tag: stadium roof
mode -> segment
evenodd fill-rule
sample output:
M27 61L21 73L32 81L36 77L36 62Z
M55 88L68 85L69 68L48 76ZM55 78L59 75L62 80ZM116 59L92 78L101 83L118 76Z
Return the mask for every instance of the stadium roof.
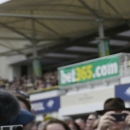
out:
M105 35L110 38L110 46L113 53L119 52L124 48L125 51L129 48L130 34L129 26L130 22L130 7L130 0L67 0L6 0L0 1L0 56L5 55L10 55L23 54L28 57L32 57L33 46L31 45L35 44L35 47L38 51L38 55L43 58L43 62L52 63L58 63L65 60L67 64L71 62L75 62L92 58L98 56L97 49L97 45L98 41L94 38L98 37L98 26L100 19L104 23Z

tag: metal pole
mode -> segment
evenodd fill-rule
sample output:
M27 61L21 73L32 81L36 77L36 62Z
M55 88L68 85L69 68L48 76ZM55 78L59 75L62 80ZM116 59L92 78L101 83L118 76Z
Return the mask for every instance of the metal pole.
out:
M33 57L34 59L37 58L38 54L37 56L36 43L37 42L33 42L32 40L33 50Z
M103 23L100 19L99 22L99 37L103 39L104 37L104 30Z
M10 18L8 17L22 18L26 18L30 19L28 18L33 19L44 19L59 20L73 20L86 21L90 21L90 22L95 20L95 18L91 17L76 16L71 17L73 16L50 16L46 15L48 16L44 15L38 15L32 14L34 15L30 14L14 14L0 13L0 17L6 17ZM107 20L112 21L114 20L115 22L115 20L118 21L123 21L120 19L115 17L109 16L104 19L105 20L109 21Z
M32 42L33 48L33 57L34 59L37 58L38 54L37 56L36 42L36 41L33 40ZM36 35L35 24L34 19L32 19L32 36L35 40ZM33 11L31 11L32 16L33 15Z
M77 16L58 16L44 15L37 15L30 13L32 14L14 14L0 13L0 17L6 17L10 18L8 17L22 18L26 18L30 19L28 18L33 19L44 19L59 20L76 20L83 21L81 20L86 21L92 21L96 20L92 17ZM112 18L107 18L110 19Z
M32 41L33 49L33 64L34 74L39 77L42 76L42 71L40 59L38 59L37 48L36 43L37 45L37 41L36 40L34 40ZM32 37L35 39L36 37L35 23L34 19L32 19ZM31 11L31 14L33 14L33 11Z
M99 33L99 39L100 43L98 44L100 44L100 48L102 55L102 56L106 56L105 48L104 39L105 39L104 32L104 28L102 20L98 20L98 23L99 27L98 25Z

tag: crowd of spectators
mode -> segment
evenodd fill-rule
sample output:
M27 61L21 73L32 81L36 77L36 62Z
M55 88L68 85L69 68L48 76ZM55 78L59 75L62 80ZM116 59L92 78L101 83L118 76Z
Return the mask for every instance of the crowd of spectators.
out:
M103 106L104 106L103 110L95 110L97 111L88 115L87 120L86 119L84 120L81 118L76 119L76 120L70 117L64 117L60 120L53 118L53 117L47 120L45 120L40 123L39 122L35 123L30 128L30 130L129 130L130 128L130 108L126 108L125 105L124 101L120 98L110 98L105 101Z
M17 78L17 77L12 80L14 81L11 81L0 78L0 88L3 88L9 90L23 91L26 92L32 90L41 90L45 88L49 88L55 86L59 85L58 84L58 76L57 71L52 72L46 73L41 77L31 76L22 76L21 78Z
M60 120L53 117L47 117L47 115L44 115L44 117L43 121L37 121L33 120L23 126L23 130L128 130L130 125L130 108L126 108L123 100L119 98L110 98L105 101L103 106L104 106L103 110L97 110L93 113L89 114L90 115L86 117L84 116L85 119L80 118L74 119L70 117L64 117L60 118ZM31 88L35 90L41 90L45 88L53 87L58 84L57 83L58 78L57 73L58 72L50 72L52 73L47 73L43 75L43 76L39 78L34 76L24 76L19 79L15 78L11 83L7 80L0 79L0 87L5 89L12 90L16 90L11 94L15 95L21 108L33 114L33 110L31 109L31 105L29 101L29 95L25 93L20 92L23 91L27 91Z

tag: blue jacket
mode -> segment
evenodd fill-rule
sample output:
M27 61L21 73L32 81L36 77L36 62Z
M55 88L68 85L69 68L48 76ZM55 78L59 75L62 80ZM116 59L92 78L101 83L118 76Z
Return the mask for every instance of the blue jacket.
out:
M24 109L21 109L18 115L17 114L17 118L16 116L11 122L11 125L19 125L20 124L25 125L33 121L35 117L32 113Z

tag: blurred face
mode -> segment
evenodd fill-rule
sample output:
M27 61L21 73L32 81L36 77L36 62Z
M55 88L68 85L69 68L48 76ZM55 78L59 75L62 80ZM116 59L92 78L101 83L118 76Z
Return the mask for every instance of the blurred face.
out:
M49 124L46 129L47 130L65 130L63 126L61 124L57 123L52 123L54 124Z
M115 122L110 128L110 130L122 130L124 128L125 124L125 122ZM120 111L115 111L117 114L122 112Z
M35 125L31 127L31 130L38 130L37 126Z
M79 126L81 130L83 130L85 127L85 122L84 122L81 120L77 120L76 122Z
M68 125L71 130L77 130L75 126L71 123Z
M88 120L87 118L86 126L88 127L92 127L93 124L96 119L97 118L93 115L89 115Z
M28 110L27 106L26 106L24 102L23 104L23 102L19 100L20 108L22 108Z
M116 122L116 123L112 125L109 129L112 130L122 130L124 128L125 124L124 122Z

